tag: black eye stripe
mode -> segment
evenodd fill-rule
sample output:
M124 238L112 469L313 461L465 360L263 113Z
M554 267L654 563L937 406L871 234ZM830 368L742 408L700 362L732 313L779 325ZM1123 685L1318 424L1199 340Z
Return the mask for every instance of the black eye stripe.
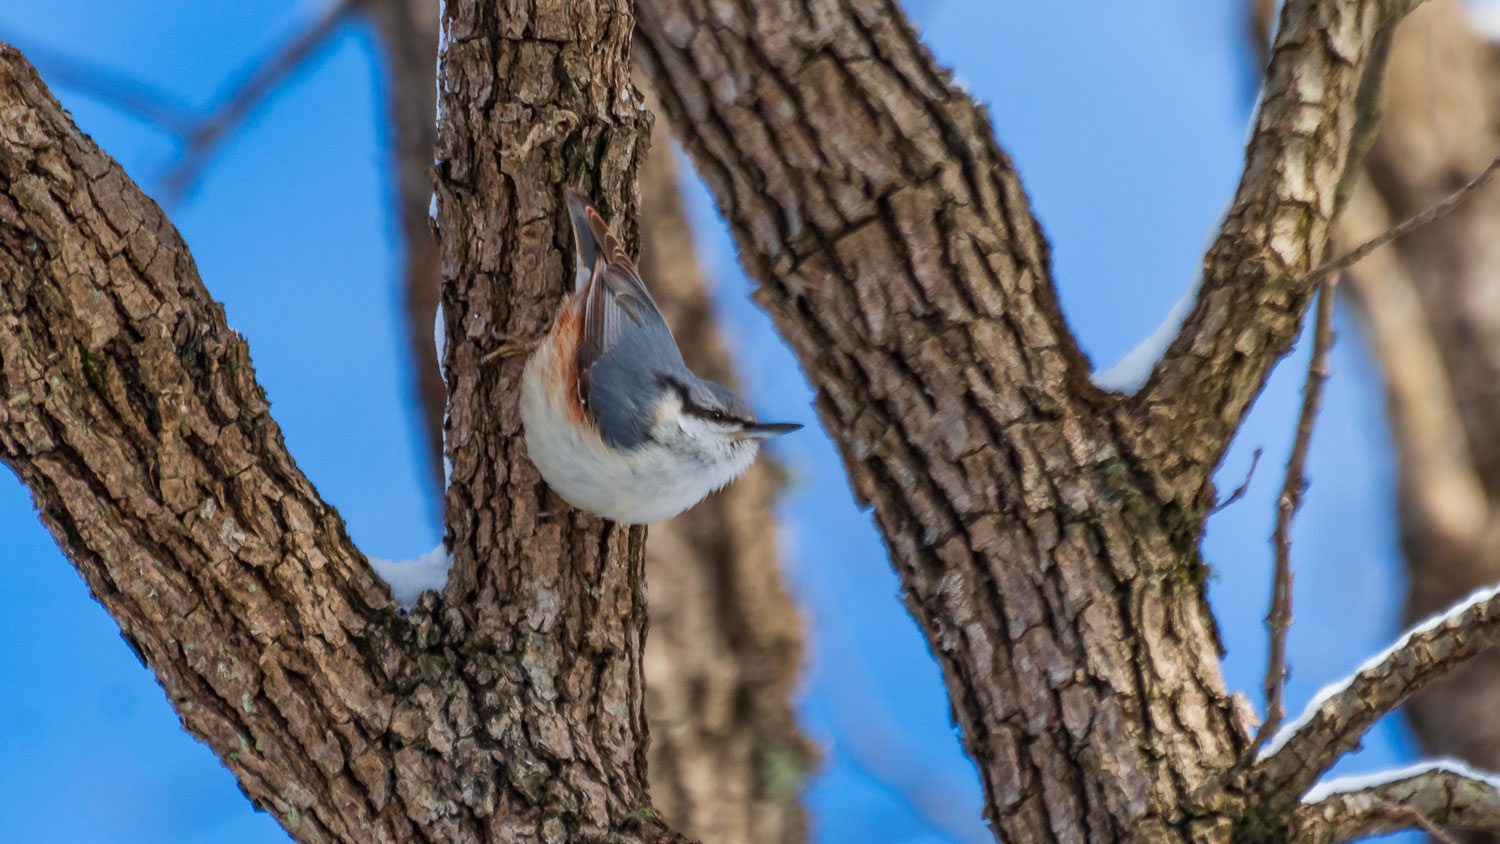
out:
M711 421L720 422L734 421L739 422L743 421L717 410L704 408L688 401L683 401L683 407L684 411L694 416Z
M673 389L678 395L684 407L690 405L689 394L686 385L671 376L664 373L657 373L657 378L658 382L661 386Z
M663 373L657 373L657 382L664 387L673 389L678 395L681 401L683 411L696 417L715 422L732 422L745 426L754 425L753 421L740 418L719 410L706 408L696 404L691 399L687 386L670 375Z

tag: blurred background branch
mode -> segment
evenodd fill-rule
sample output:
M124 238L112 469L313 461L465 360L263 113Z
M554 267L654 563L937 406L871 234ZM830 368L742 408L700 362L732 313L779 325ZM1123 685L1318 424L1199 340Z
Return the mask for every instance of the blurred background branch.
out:
M1479 191L1447 217L1371 254L1347 272L1348 289L1382 373L1398 465L1397 509L1409 584L1403 623L1424 618L1500 577L1500 298L1500 191ZM1384 118L1333 241L1341 251L1350 249L1450 193L1488 165L1500 150L1500 58L1494 44L1475 31L1459 0L1433 0L1412 13L1394 38L1385 87ZM1407 704L1406 712L1424 750L1431 755L1456 757L1489 771L1500 766L1500 654L1490 652L1437 681ZM1254 4L1255 28L1263 38L1276 3L1260 0ZM1500 842L1492 833L1467 833L1468 842Z
M681 516L651 528L646 548L651 628L646 645L647 712L652 733L648 769L655 805L671 825L705 841L744 844L804 841L808 831L800 791L818 756L797 725L790 703L798 687L802 653L802 621L782 581L774 506L782 474L772 457L759 460L744 477ZM719 334L680 194L672 141L659 120L641 177L641 269L676 336L689 367L706 378L737 388L738 378Z

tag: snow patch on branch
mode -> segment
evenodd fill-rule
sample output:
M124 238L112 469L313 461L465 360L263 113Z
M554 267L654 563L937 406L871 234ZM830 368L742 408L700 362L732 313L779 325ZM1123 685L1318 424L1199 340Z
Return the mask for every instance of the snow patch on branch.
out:
M1366 660L1351 674L1325 686L1311 699L1301 714L1295 719L1284 724L1257 754L1257 762L1266 759L1282 748L1297 732L1315 717L1325 702L1346 689L1357 679L1360 674L1381 664L1394 653L1408 645L1413 637L1430 631L1444 624L1455 620L1462 614L1476 605L1491 600L1500 594L1500 584L1477 590L1467 598L1442 612L1429 617L1408 630L1395 643Z
M1105 370L1095 372L1091 377L1094 384L1102 389L1133 394L1145 384L1157 363L1161 360L1170 344L1175 339L1191 310L1202 282L1201 272L1152 334L1133 349L1115 365Z
M453 562L453 557L443 544L439 545L414 560L395 561L373 557L368 558L372 568L388 585L401 610L408 610L415 606L422 594L428 591L441 592L445 585Z
M1203 273L1201 265L1187 288L1152 334L1134 348L1115 364L1107 369L1096 371L1090 376L1093 383L1101 389L1129 394L1133 394L1142 388L1174 339L1178 336L1184 323L1191 312L1203 282ZM1204 251L1210 250L1219 236L1233 205L1233 200L1218 213L1205 238ZM1253 134L1255 123L1252 115L1246 143Z
M1402 768L1326 779L1315 784L1301 799L1302 804L1317 803L1335 794L1354 792L1407 779L1425 774L1441 771L1451 773L1484 783L1500 792L1500 774L1475 769L1452 757L1426 761Z
M442 370L446 356L447 348L447 339L445 327L443 306L440 300L436 305L433 329L433 338L438 368ZM447 449L446 438L449 420L449 412L445 409L441 432L442 443L444 482L444 492L451 485L452 465Z

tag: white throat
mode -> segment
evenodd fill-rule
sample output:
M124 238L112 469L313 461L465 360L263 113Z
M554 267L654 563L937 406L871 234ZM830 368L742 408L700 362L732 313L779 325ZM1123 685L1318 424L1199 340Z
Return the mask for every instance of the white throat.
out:
M659 406L652 425L653 441L625 451L608 447L592 425L578 425L568 418L566 396L549 387L558 380L541 378L551 356L545 344L529 362L523 375L521 409L528 451L544 480L564 499L575 507L620 523L635 524L659 522L681 513L741 475L756 459L760 442L737 435L725 426L683 412L680 400L670 395Z

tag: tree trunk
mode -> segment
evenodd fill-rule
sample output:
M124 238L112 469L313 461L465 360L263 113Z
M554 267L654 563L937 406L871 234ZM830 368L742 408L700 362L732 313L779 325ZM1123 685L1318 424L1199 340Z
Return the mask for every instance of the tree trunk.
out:
M438 105L437 223L442 252L448 410L445 449L453 469L446 495L446 520L454 564L432 632L434 644L462 655L468 663L431 691L445 711L458 707L473 717L472 755L450 760L422 755L427 776L439 782L450 775L462 805L472 808L473 835L543 841L624 835L629 826L655 827L645 776L646 733L642 661L645 630L644 529L617 526L572 510L547 489L526 455L517 408L522 358L480 363L507 336L535 336L546 330L562 298L572 290L572 244L560 185L581 186L599 202L630 246L635 244L636 175L648 143L650 122L630 81L631 10L624 0L588 4L498 3L459 0L444 5ZM482 772L498 774L479 791L466 781Z
M801 655L801 620L781 581L768 469L763 463L734 485L684 515L652 530L646 546L646 581L655 585L647 606L654 626L644 653L647 721L656 727L648 756L651 791L663 816L686 834L726 844L780 844L805 840L805 819L798 795L803 775L812 765L812 750L796 726L791 706ZM381 0L364 4L380 36L387 67L385 86L397 207L406 246L405 298L415 395L435 489L443 490L442 435L447 391L435 355L432 329L442 277L437 243L428 214L432 185L429 175L435 141L433 69L438 51L438 5L427 0ZM714 330L714 321L680 201L669 141L657 138L641 173L643 269L695 372L730 386L735 376Z

